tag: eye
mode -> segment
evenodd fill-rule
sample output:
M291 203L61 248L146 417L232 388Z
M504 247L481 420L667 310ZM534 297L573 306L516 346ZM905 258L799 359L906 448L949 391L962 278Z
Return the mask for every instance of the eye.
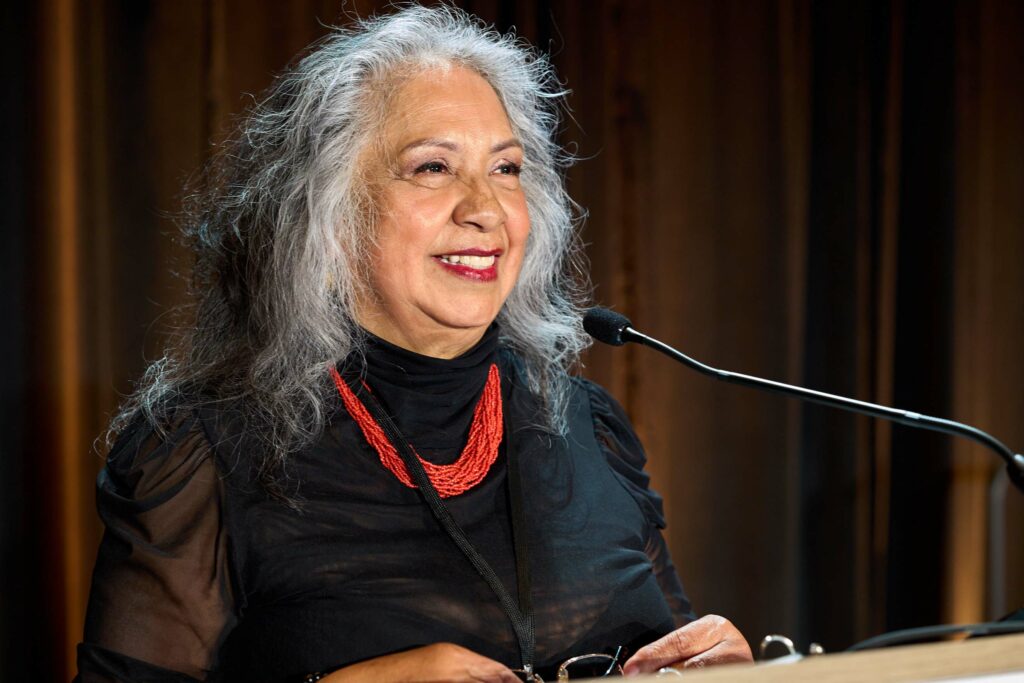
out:
M521 166L511 162L503 162L497 167L496 172L499 174L504 175L519 176L521 172Z
M435 160L424 163L415 169L415 173L439 174L446 173L448 169L447 165L442 161Z

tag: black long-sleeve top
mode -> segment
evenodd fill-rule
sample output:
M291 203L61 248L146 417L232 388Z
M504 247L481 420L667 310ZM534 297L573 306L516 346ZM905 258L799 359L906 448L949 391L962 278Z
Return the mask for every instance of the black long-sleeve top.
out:
M201 410L181 415L162 436L142 421L122 434L98 480L98 508L106 528L95 568L83 643L78 647L81 683L156 681L300 681L308 674L431 643L453 642L512 666L519 666L516 637L494 594L437 523L418 492L401 484L382 464L340 401L321 439L290 459L286 480L298 510L267 494L256 478L252 445L230 410ZM444 502L514 597L516 582L504 454L514 448L521 471L536 628L536 660L542 668L577 654L606 651L621 644L633 649L694 618L659 531L664 527L661 498L649 489L643 450L620 406L600 386L573 379L567 437L555 437L538 428L538 402L523 384L514 355L502 349L494 327L475 348L456 359L438 361L371 339L362 362L367 383L423 459L447 464L459 457L490 363L499 364L508 426L499 458L481 484Z

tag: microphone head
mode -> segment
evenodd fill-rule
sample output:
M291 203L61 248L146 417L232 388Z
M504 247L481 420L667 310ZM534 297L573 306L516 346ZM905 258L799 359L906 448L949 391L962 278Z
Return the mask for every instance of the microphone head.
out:
M605 308L596 307L588 310L583 317L583 327L588 334L598 341L615 346L620 346L626 343L627 339L623 338L623 334L626 328L633 325L627 317Z

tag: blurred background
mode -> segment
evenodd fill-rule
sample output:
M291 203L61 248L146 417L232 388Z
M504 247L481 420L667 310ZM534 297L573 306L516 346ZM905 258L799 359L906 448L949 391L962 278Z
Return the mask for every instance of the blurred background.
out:
M966 421L1024 450L1024 4L1015 0L815 2L804 0L527 0L468 0L457 4L547 50L572 92L562 138L583 159L567 176L574 196L590 214L584 228L597 301L630 315L636 326L713 365ZM0 681L69 681L101 528L94 512L94 480L103 460L100 438L113 409L167 339L169 314L183 301L189 256L174 238L181 183L201 166L236 117L305 46L334 26L380 10L384 2L308 0L44 0L3 4L2 191L0 485ZM772 631L835 650L893 628L988 619L1024 606L1024 496L1001 490L998 459L963 440L905 429L715 382L640 348L593 349L584 372L609 387L629 411L648 449L653 483L665 496L673 556L698 612L727 614L753 642ZM1002 527L1003 544L990 539L991 526Z

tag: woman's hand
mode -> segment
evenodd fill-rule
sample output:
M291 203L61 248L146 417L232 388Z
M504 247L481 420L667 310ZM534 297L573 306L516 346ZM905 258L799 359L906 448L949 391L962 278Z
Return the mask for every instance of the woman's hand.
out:
M322 679L322 683L442 683L515 683L521 680L512 671L500 663L480 655L460 646L450 643L438 643L368 660L337 671Z
M752 653L744 637L730 621L718 615L707 615L680 628L638 650L623 666L625 675L634 675L657 672L661 667L696 668L727 663L753 662Z

